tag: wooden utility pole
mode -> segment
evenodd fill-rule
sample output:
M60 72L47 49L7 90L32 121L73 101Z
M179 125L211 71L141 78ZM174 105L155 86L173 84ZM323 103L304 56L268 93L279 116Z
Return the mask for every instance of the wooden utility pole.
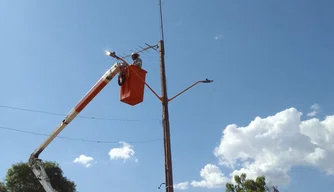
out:
M163 20L162 15L162 0L159 0L160 15L161 33L161 39L159 43L160 53L160 69L161 75L162 107L162 123L163 127L164 145L165 167L165 178L166 192L174 192L173 179L172 162L171 147L170 136L169 115L168 105L169 101L167 93L166 73L165 70L165 60L164 55L165 57L164 40Z
M199 83L210 83L214 81L212 80L207 79L199 81L198 81L192 85L182 91L170 99L168 98L167 91L166 75L165 66L165 60L164 55L165 57L164 36L163 26L162 11L162 5L161 0L159 0L160 12L161 35L161 39L159 43L160 53L160 67L161 77L162 97L158 99L160 99L162 103L162 123L163 127L164 145L165 168L165 180L166 192L174 192L173 178L172 161L171 147L170 134L169 113L168 106L169 102L177 97L183 93Z
M165 174L166 192L174 192L173 183L172 161L171 149L170 134L169 120L169 116L168 103L169 103L167 93L167 85L166 80L165 63L164 56L165 52L164 47L164 41L160 40L159 46L160 50L160 68L161 76L162 98L162 121L164 138L165 166Z

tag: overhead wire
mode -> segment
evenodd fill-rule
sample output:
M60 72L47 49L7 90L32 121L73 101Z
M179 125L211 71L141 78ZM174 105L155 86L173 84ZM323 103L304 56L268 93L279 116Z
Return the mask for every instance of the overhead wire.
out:
M104 144L119 143L119 141L112 141L94 140L84 139L78 138L74 138L62 136L57 136L56 138L64 139L69 140L85 142L96 143L100 144ZM36 132L23 130L21 129L17 129L8 127L0 126L0 129L5 130L13 131L18 132L35 135L42 136L48 136L50 135L42 133ZM153 142L160 141L163 139L152 139L150 140L131 141L127 141L127 143L133 143L131 144L140 143L148 143Z
M66 116L67 114L53 112L41 110L32 109L19 107L16 107L8 105L0 105L0 108L4 108L29 112L39 113L57 116ZM78 115L77 118L87 119L94 120L99 120L120 121L128 121L126 122L135 121L139 121L156 120L160 122L161 124L161 120L157 118L149 119L132 119L112 118L89 116L88 116ZM69 140L85 142L96 143L102 144L104 143L108 144L113 143L119 143L119 141L113 141L93 140L67 137L63 136L57 136L56 138L64 139ZM0 126L0 129L9 131L13 131L23 133L34 135L43 136L50 136L50 135L43 133L36 132L19 129L17 129L9 127ZM127 143L146 143L151 142L160 141L163 139L150 139L152 140L131 141L127 141Z
M15 107L7 105L0 105L0 108L5 108L30 112L34 112L39 113L51 115L62 116L63 116L67 114L64 114L52 112L40 110L31 109L18 107ZM102 144L119 143L119 141L110 141L94 140L78 138L74 138L62 136L57 136L56 138L64 139L69 140L85 142L96 143ZM41 136L50 136L50 135L43 133L36 132L19 129L8 127L0 126L0 129L5 130L12 131L29 134ZM139 120L122 119L118 118L108 118L89 116L77 116L78 118L82 118L96 120L109 120L116 121L114 120L125 121L141 121ZM163 140L161 139L150 139L152 140L132 141L126 141L129 143L142 143L153 142ZM150 119L153 120L160 120L158 119Z
M52 112L40 110L30 109L26 108L16 107L5 105L0 105L0 108L6 108L15 110L19 110L23 111L39 113L51 115L60 116L65 116L68 114L64 114ZM94 120L101 120L118 121L128 121L126 122L135 121L143 121L143 119L139 120L140 119L130 119L112 118L99 117L89 116L84 116L78 115L77 118L89 119ZM149 119L149 120L156 121L161 120L157 118ZM147 121L147 119L144 120Z

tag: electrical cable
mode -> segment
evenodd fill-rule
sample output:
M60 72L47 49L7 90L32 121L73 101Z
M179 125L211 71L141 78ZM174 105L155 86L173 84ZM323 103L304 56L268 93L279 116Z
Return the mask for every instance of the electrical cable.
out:
M77 138L75 138L60 136L55 137L57 138L69 140L85 142L96 143L100 144L104 144L119 143L119 141L111 141L93 140ZM50 136L47 134L37 132L29 131L18 129L8 127L0 126L0 129L5 130L14 131L29 134L43 136ZM127 141L127 143L133 143L131 144L140 143L147 143L159 141L163 140L161 139L152 139L150 140L132 141Z
M51 115L60 116L66 116L66 114L64 114L52 112L45 111L41 110L37 110L25 108L16 107L5 105L0 105L0 108L6 108L15 110L19 110L23 111L39 113ZM94 120L99 120L116 121L124 121L128 122L137 121L143 121L143 118L142 120L136 119L130 119L112 118L97 117L91 116L82 116L78 115L77 118L89 119ZM161 119L156 119L152 118L154 119L149 119L150 120L155 121L159 120L158 121ZM146 122L147 120L147 119L145 120Z

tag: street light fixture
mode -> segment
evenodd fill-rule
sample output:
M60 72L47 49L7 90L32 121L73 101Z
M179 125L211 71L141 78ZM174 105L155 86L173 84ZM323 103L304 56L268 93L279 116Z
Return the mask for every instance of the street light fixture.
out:
M169 99L168 98L168 102L169 102L182 94L191 88L200 83L211 83L214 81L212 80L206 79L204 80L198 81L193 84L179 93L173 97Z
M202 83L209 83L213 82L213 80L205 79L207 80L203 80Z
M111 57L115 58L116 56L115 52L111 52L107 50L105 52L106 55Z

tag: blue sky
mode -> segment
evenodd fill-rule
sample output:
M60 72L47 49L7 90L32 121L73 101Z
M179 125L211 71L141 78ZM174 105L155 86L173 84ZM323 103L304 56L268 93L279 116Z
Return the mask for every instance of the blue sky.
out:
M170 0L163 1L168 91L170 97L196 81L207 78L215 80L213 84L200 84L171 102L170 109L174 178L175 184L181 183L190 192L224 191L225 182L231 178L230 174L243 170L253 176L260 173L267 175L272 182L278 184L280 191L321 191L334 187L333 166L330 162L334 155L332 144L334 136L334 111L332 83L334 68L332 51L334 47L333 1L325 0L316 2L308 0L282 1L213 1ZM116 60L104 55L105 48L119 53L128 53L145 43L156 44L160 40L158 0L138 1L77 1L19 1L1 0L0 5L0 23L1 27L0 46L1 57L0 84L0 126L9 128L48 134L60 123L64 116L51 115L7 108L14 107L65 114L73 107ZM103 117L109 120L76 119L59 135L79 139L111 141L111 143L96 143L57 139L40 155L41 159L59 162L65 175L76 183L79 192L100 191L159 191L158 187L164 180L164 166L161 119L161 104L147 88L144 102L137 106L131 107L119 101L119 86L114 80L96 97L80 115L91 117ZM0 142L2 153L0 168L0 177L4 178L7 170L14 163L28 160L30 155L43 141L45 137L8 130L0 128ZM147 70L147 82L160 94L159 53L153 50L142 55L143 68ZM89 167L73 161L81 155L94 158ZM109 150L115 156L120 156L128 159L110 159ZM127 143L124 149L119 141Z

